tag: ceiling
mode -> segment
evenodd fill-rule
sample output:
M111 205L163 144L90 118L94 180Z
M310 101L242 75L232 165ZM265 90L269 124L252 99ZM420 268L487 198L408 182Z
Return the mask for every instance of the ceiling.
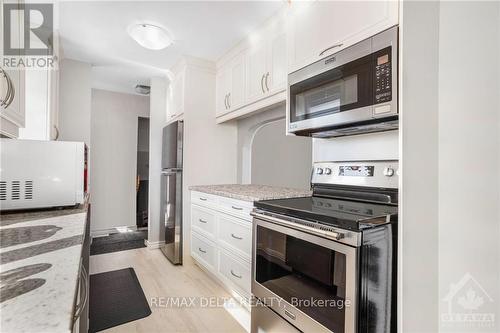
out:
M81 2L63 1L58 3L58 21L55 26L59 28L61 45L64 57L92 63L93 67L93 87L109 90L134 93L133 87L137 84L148 84L151 76L166 75L171 67L184 55L189 55L215 61L226 51L246 36L256 27L270 17L284 5L284 1L150 1L112 1L108 2L96 1ZM126 32L128 26L135 23L149 23L161 26L168 30L174 38L174 44L165 49L157 51L145 49L137 44Z

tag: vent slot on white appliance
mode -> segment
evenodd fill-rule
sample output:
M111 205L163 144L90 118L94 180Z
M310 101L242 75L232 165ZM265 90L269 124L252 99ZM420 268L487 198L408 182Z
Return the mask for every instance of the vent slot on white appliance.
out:
M0 181L0 201L4 201L7 200L7 182L5 181Z
M12 181L11 186L11 199L14 200L19 200L20 198L20 181Z
M29 200L33 199L33 181L25 181L24 198L28 200Z

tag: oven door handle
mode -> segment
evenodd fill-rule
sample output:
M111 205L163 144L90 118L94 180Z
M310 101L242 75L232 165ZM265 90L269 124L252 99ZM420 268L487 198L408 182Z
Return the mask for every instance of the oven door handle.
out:
M253 211L249 213L254 217L273 223L292 228L297 230L306 232L325 237L334 240L339 240L345 237L345 233L330 231L316 228L305 225L300 224L291 222L281 219L266 215L262 214Z

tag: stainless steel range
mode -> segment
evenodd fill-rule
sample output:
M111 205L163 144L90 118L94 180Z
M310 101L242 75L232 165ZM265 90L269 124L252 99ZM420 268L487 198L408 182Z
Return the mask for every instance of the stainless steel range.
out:
M253 245L252 292L260 306L252 308L252 332L278 332L298 330L305 332L396 332L396 287L398 188L398 161L364 161L360 162L323 162L315 164L311 179L313 197L261 201L255 203Z

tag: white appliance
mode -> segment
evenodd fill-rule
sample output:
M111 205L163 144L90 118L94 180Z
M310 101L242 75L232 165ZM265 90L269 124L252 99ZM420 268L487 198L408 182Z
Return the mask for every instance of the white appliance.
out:
M1 211L69 206L73 206L84 202L86 187L87 170L86 165L86 145L82 142L44 141L0 139L0 207Z

